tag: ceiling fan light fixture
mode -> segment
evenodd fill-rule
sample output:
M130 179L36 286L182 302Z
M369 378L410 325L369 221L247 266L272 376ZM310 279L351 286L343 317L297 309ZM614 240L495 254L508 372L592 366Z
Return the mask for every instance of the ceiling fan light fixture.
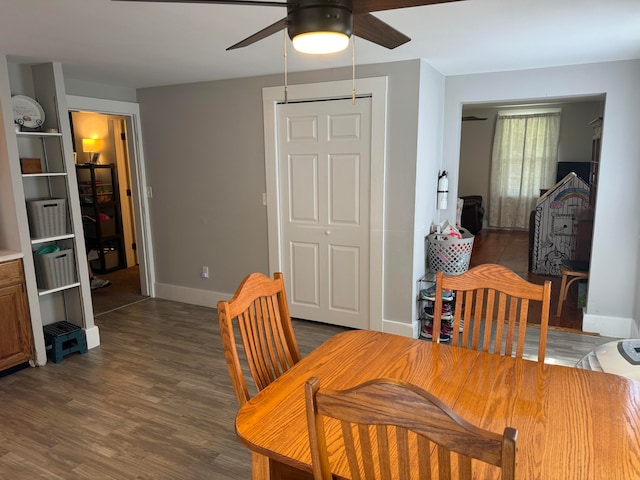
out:
M325 31L318 31L316 32L308 32L296 35L292 40L293 46L296 50L302 53L313 54L325 54L336 53L345 50L349 44L349 36L341 32Z

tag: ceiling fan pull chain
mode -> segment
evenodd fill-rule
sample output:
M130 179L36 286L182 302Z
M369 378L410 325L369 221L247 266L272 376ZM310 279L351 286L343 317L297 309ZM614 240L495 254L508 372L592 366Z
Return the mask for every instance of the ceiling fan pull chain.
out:
M288 90L287 67L287 31L285 28L283 37L284 39L284 94L284 103L287 104L288 102Z
M352 104L355 105L356 96L355 83L355 36L352 36Z

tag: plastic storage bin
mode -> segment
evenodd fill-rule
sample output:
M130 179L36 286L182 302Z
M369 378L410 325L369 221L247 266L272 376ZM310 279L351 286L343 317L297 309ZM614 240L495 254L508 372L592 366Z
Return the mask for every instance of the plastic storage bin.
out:
M119 250L109 250L105 249L103 253L104 257L105 266L105 270L110 270L119 267L120 263L119 258ZM97 259L90 262L92 269L96 271L102 271L102 266L100 261L101 260Z
M27 202L28 214L32 238L42 238L58 236L66 233L66 199L48 199L46 200L35 200Z
M431 272L442 271L446 274L451 275L455 275L463 273L468 270L473 246L474 236L466 230L461 228L460 231L462 238L457 238L446 236L439 234L431 234L427 236L427 250L428 268Z
M111 219L107 220L100 220L101 237L114 236L116 233L116 223L115 219ZM98 238L97 228L97 224L96 220L84 218L83 221L85 236L88 238Z
M48 290L57 288L72 284L76 282L76 274L74 264L73 249L68 249L50 253L35 254L34 258L36 273L36 277L38 288Z

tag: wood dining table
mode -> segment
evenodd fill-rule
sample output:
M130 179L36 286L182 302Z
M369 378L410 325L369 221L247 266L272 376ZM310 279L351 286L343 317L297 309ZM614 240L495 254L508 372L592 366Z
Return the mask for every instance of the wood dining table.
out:
M319 377L321 388L345 389L375 378L396 378L418 385L438 397L464 419L482 428L501 433L508 426L518 429L515 478L553 480L623 480L640 479L640 382L615 375L503 356L384 333L364 330L355 330L339 334L329 339L242 407L236 417L236 433L241 442L252 451L253 479L278 478L282 464L311 473L311 459L307 427L303 384L312 376ZM330 452L330 461L335 477L349 478L348 467L342 451L338 448ZM479 464L473 476L479 479L499 478L499 471L491 466Z

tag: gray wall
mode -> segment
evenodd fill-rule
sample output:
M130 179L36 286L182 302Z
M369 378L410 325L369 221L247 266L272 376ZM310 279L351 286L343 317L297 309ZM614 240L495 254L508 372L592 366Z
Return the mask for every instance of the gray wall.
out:
M389 75L387 166L386 170L384 306L385 318L409 323L412 319L414 299L407 294L420 274L417 232L434 220L455 217L454 201L446 212L434 211L434 199L428 197L434 170L448 169L452 196L458 192L462 105L470 104L553 100L577 96L606 96L598 203L596 211L589 297L585 319L587 329L610 335L638 335L640 268L640 225L635 220L640 217L639 184L640 175L640 118L640 97L637 93L640 76L640 61L615 62L542 69L444 77L418 60L357 68L357 77ZM155 196L151 199L153 234L159 282L226 294L231 292L248 271L268 272L267 255L266 214L260 198L265 189L261 88L283 84L281 75L140 90L137 94L141 109L149 181ZM350 78L350 68L291 75L291 83L309 83ZM612 248L611 225L627 226ZM208 282L199 278L202 263L210 266L212 277Z
M132 88L84 81L65 76L65 90L68 95L73 95L119 101L128 102L137 102L136 90Z
M243 277L254 270L269 273L266 208L262 204L262 194L266 191L264 139L262 109L262 87L282 85L283 77L278 75L144 89L136 92L140 106L149 185L154 189L150 204L157 279L158 283L211 291L227 296L233 292ZM391 64L357 67L357 78L388 76L387 159L385 182L384 318L410 324L413 313L412 286L415 281L413 267L413 247L418 119L421 61L410 61ZM290 74L289 84L299 84L350 79L351 68ZM209 265L210 279L203 281L200 277L202 265Z
M461 113L463 104L523 101L538 101L578 96L593 96L606 95L597 204L596 208L587 307L583 323L585 331L594 331L611 336L638 335L640 314L638 310L639 272L635 267L639 264L640 248L640 191L637 186L640 179L640 120L637 113L640 109L640 96L637 89L640 84L640 60L530 70L447 77L446 84L445 123L443 151L443 161L451 172L450 189L456 191L458 187L458 160L460 156ZM612 227L625 226L619 234L612 234Z
M473 195L483 195L485 211L484 223L488 225L491 159L496 118L499 110L506 110L514 107L506 105L498 106L494 105L483 107L475 105L471 108L463 108L463 115L474 115L488 120L482 121L468 121L462 122L460 153L460 166L458 196ZM591 145L593 130L589 124L591 120L603 114L604 102L600 101L577 102L573 101L567 103L561 102L551 104L545 103L544 108L562 108L559 144L558 162L589 162L591 158Z

